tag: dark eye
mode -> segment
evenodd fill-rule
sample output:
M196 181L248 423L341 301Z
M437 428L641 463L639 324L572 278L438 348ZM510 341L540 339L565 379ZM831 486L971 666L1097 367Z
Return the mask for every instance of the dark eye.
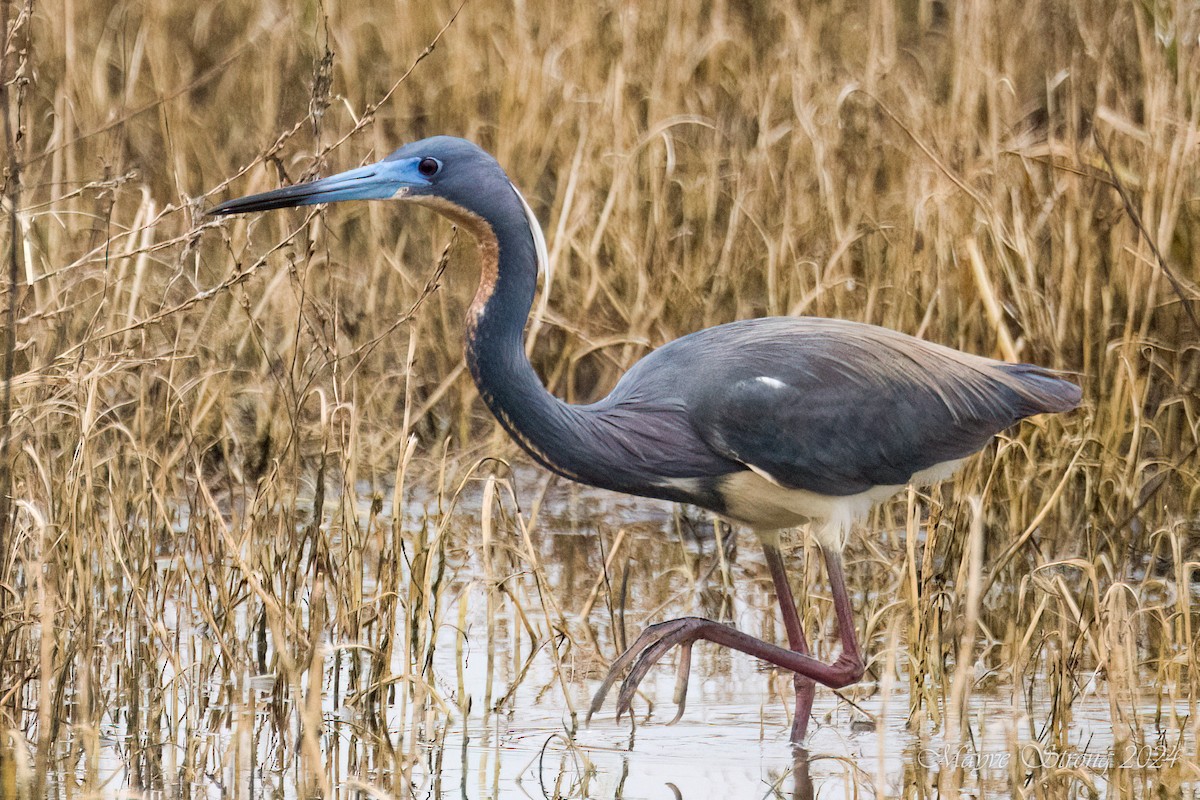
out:
M426 157L419 162L418 166L418 170L420 174L426 177L431 177L437 173L441 167L441 163L437 160L431 157Z

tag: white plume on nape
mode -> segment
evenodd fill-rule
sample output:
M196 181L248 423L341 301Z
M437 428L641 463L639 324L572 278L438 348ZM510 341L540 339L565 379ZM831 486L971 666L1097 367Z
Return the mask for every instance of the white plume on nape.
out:
M540 296L532 314L526 337L527 345L527 352L529 352L540 330L548 305L553 284L554 271L549 259L548 250L542 227L531 208L519 190L510 181L510 185L522 205L534 243L538 275L543 278Z
M551 282L552 274L550 267L547 246L542 228L532 209L516 186L510 182L511 187L521 203L534 241L539 275L545 273L546 282L547 286Z

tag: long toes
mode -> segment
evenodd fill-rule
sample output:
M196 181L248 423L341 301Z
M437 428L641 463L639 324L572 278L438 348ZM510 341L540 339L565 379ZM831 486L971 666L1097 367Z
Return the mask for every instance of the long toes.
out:
M594 714L600 710L608 693L618 677L620 673L616 668L612 668L608 673L593 697L591 704L587 713L585 721L589 722Z
M594 696L586 717L587 721L601 709L608 693L617 680L626 670L630 670L630 676L623 682L618 701L617 719L631 707L631 701L637 685L648 670L671 647L694 639L698 622L708 622L699 618L686 617L654 624L644 629L639 638L615 660ZM690 652L685 656L687 664L681 664L684 690L686 690L686 670L690 665Z
M642 652L624 680L619 692L617 702L617 719L627 711L631 710L632 700L641 681L653 666L672 648L686 642L690 644L694 635L687 625L678 627L664 635L656 642Z
M635 642L622 653L611 665L609 671L594 695L586 718L589 722L591 717L600 710L608 693L617 680L643 652L673 631L673 623L678 621L673 620L650 626L644 630Z
M686 697L690 674L692 642L686 642L680 645L680 658L677 673L676 687L673 699L677 707L675 716L667 725L673 725L681 719L684 713L686 704Z

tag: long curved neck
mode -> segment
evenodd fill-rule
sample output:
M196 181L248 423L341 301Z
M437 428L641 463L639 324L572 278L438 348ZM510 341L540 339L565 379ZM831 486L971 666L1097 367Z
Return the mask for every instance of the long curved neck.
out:
M466 358L470 372L485 403L511 436L534 458L549 469L576 480L595 482L585 472L586 441L582 433L586 424L579 409L557 399L547 391L524 353L524 328L535 296L538 267L538 252L523 201L513 189L512 203L489 221L456 207L457 214L440 207L476 236L481 264L480 286L468 313L466 339Z

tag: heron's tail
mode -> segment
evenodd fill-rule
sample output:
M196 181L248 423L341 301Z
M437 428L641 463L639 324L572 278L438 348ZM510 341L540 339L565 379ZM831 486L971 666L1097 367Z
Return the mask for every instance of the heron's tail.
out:
M1079 386L1065 379L1052 370L1028 364L1004 364L1002 370L1013 379L1014 386L1021 398L1020 408L1021 416L1030 416L1042 413L1058 413L1072 410L1080 404L1082 392Z

